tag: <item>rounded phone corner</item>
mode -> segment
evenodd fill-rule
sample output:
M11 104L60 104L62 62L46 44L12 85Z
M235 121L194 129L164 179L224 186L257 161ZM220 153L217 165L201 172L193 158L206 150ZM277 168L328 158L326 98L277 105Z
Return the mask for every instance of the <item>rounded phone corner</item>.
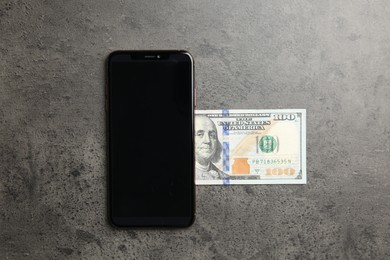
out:
M112 57L116 56L115 55L121 54L126 51L120 50L115 50L110 52L109 52L107 56L106 55L106 60L107 64L111 59L112 61Z
M189 228L189 227L193 226L194 222L195 224L196 214L194 214L191 218L187 226L185 226L185 228Z
M108 216L107 221L111 228L112 228L116 229L121 227L122 226L118 224L112 216Z
M106 60L109 61L112 57L113 56L117 54L118 53L120 52L118 50L114 50L114 51L109 52L107 56L106 55Z
M187 50L179 50L179 53L183 54L188 56L192 64L194 64L194 58L192 54Z

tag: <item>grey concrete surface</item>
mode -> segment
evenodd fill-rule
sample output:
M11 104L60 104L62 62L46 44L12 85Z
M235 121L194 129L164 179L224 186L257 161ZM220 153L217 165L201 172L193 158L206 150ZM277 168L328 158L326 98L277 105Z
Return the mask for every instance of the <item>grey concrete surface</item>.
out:
M390 2L386 0L334 0L312 1L305 0L173 1L108 1L98 0L74 1L0 0L0 259L390 259ZM198 109L246 109L307 108L307 185L217 186L197 187L197 217L193 226L187 229L135 229L119 230L111 228L106 221L106 179L104 89L104 61L109 52L119 49L186 49L194 55L196 66Z

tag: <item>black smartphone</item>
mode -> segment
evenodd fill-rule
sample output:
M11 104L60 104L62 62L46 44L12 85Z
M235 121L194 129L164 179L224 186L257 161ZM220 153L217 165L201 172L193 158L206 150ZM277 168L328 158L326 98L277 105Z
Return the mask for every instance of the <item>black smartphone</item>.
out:
M124 227L157 227L161 226L172 227L188 227L194 222L195 214L194 143L194 62L192 56L186 51L166 51L116 51L109 54L107 61L107 86L108 144L109 198L109 214L112 225Z

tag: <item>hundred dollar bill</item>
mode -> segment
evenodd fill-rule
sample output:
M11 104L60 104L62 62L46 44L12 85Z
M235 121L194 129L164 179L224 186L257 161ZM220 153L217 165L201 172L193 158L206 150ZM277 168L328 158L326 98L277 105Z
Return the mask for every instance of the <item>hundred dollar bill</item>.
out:
M236 184L306 184L306 109L288 109L286 110L195 110L196 185L210 185L219 184L223 185Z

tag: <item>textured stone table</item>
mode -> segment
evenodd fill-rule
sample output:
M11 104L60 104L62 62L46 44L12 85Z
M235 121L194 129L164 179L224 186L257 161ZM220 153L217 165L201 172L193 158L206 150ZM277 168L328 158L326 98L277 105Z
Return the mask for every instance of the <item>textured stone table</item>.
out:
M259 1L125 1L51 1L1 0L0 8L0 259L7 259L209 259L390 259L390 2L386 0L372 1L310 1L306 0L288 1L271 0ZM195 57L198 109L248 109L307 108L307 185L219 186L197 187L197 217L193 226L187 229L112 229L106 219L106 138L104 102L104 61L109 52L119 49L187 49Z

